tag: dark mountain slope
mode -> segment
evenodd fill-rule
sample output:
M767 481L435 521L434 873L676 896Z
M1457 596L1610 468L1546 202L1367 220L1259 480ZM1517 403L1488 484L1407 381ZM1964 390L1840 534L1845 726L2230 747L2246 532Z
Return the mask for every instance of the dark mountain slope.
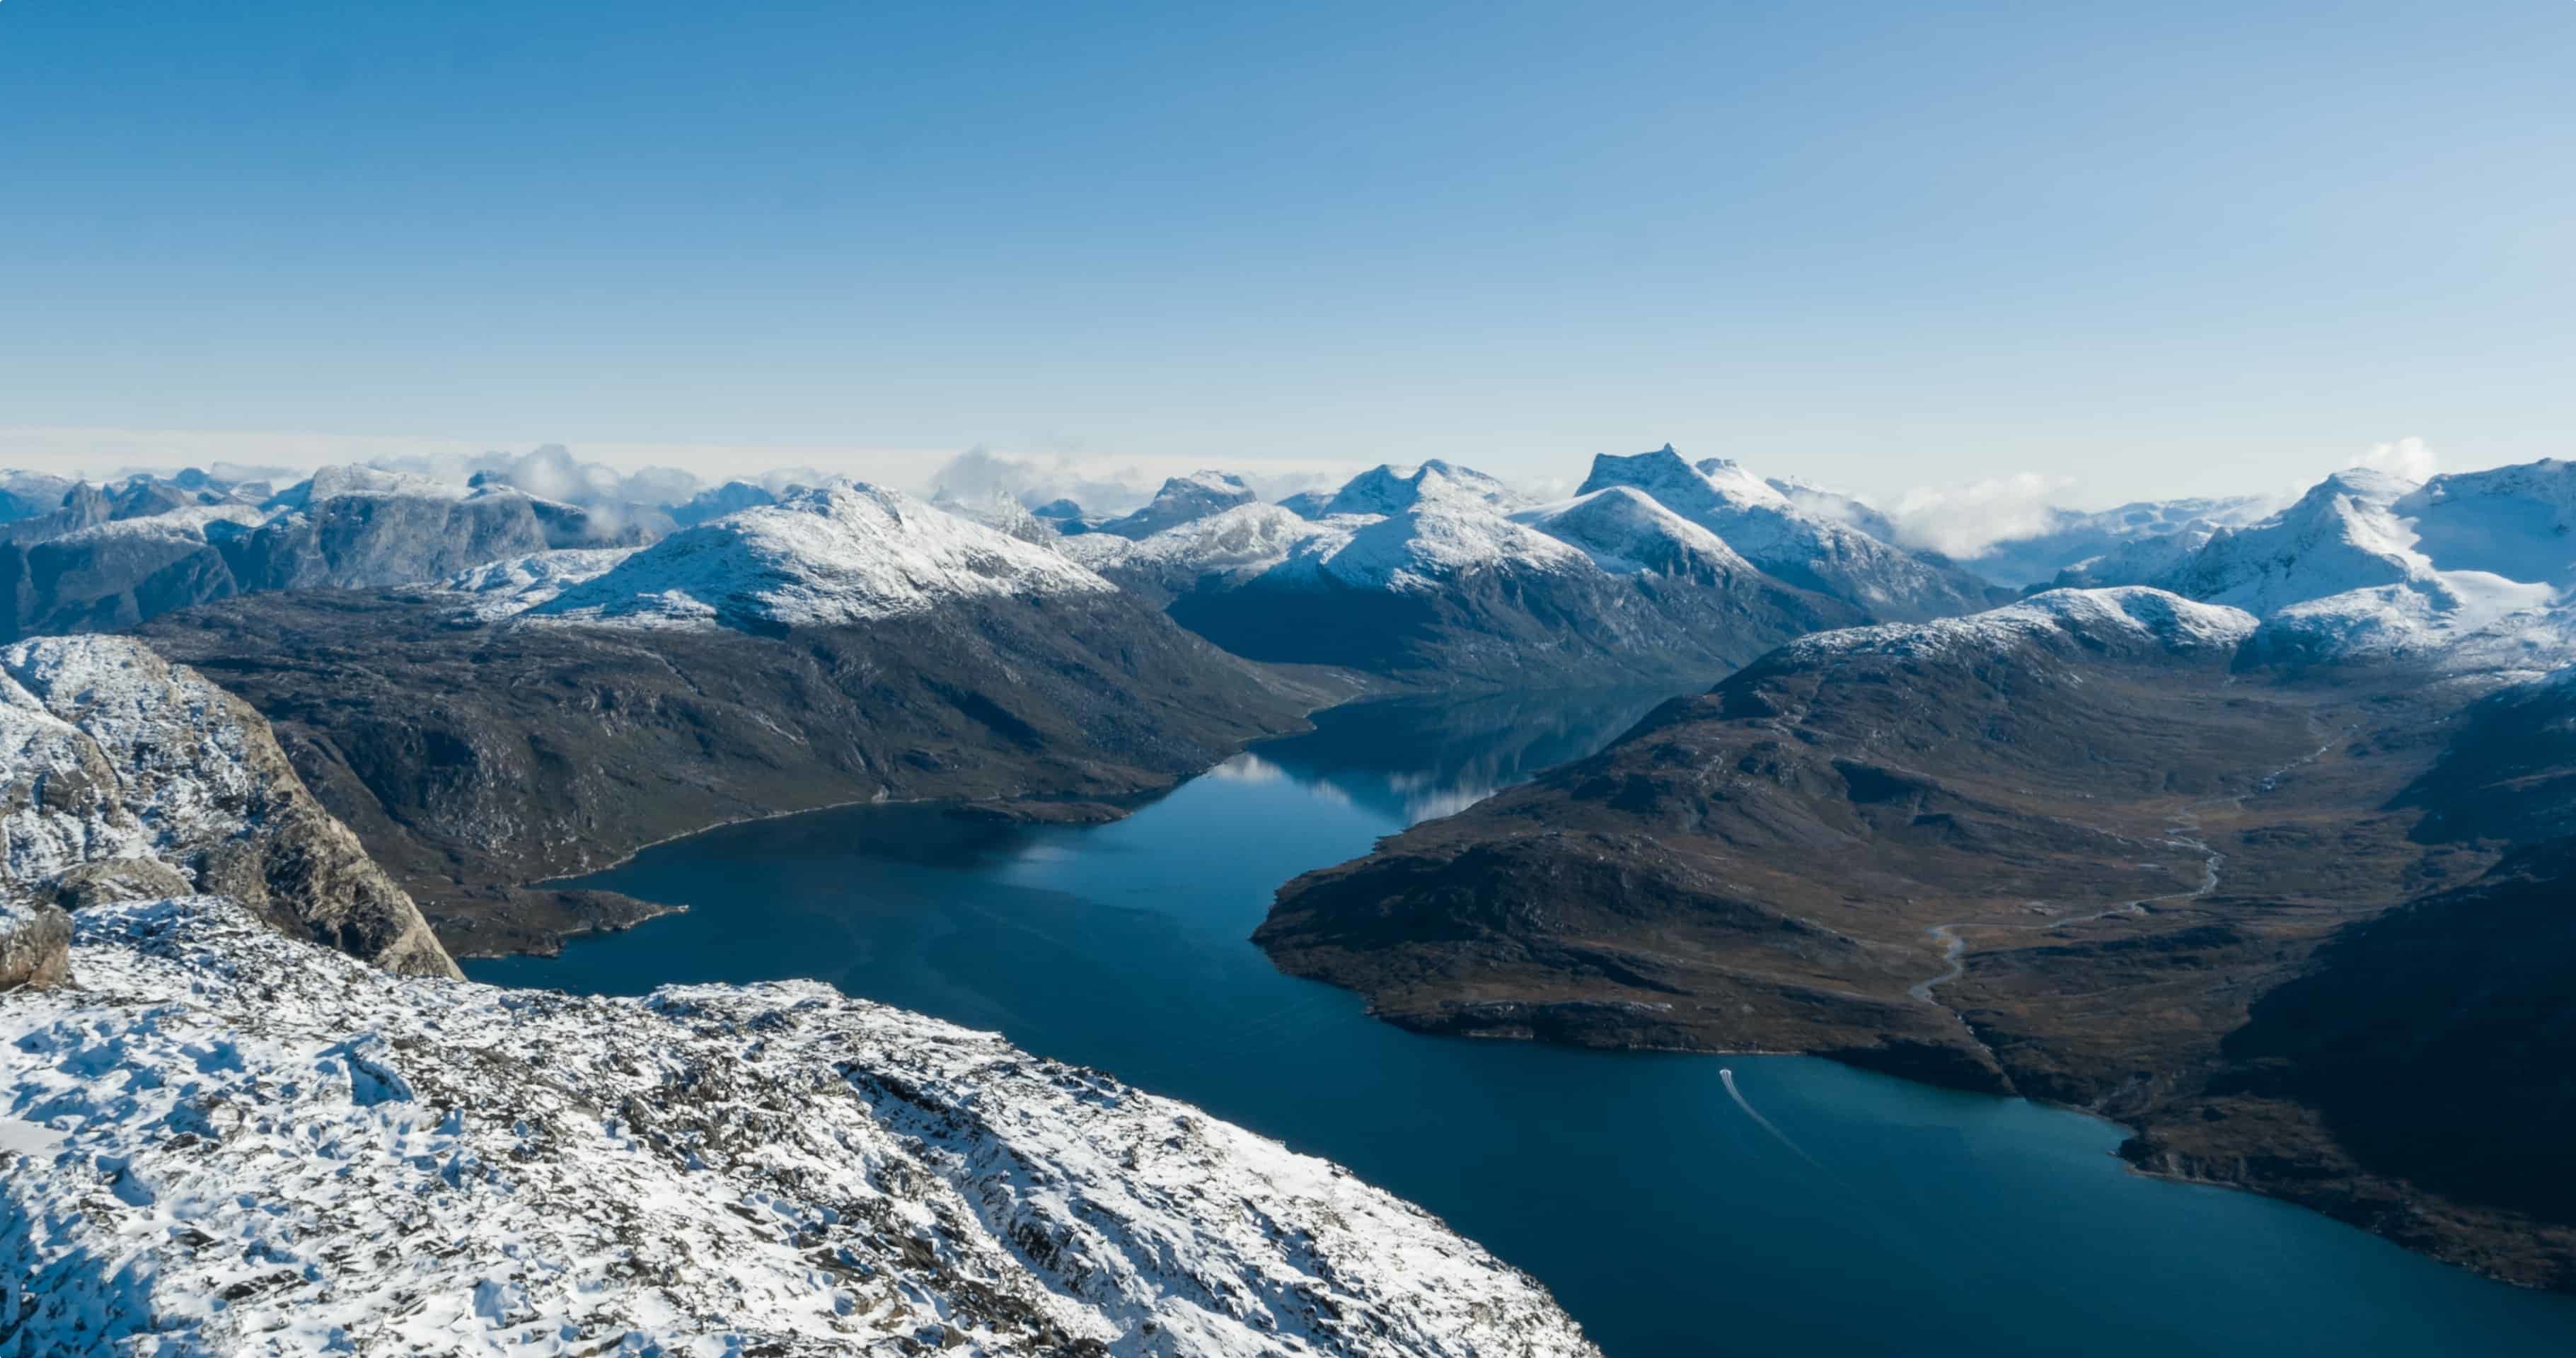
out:
M315 591L245 596L154 621L145 638L240 695L269 718L306 783L420 901L453 951L468 955L548 947L562 933L629 918L632 902L519 890L524 884L602 866L652 842L731 820L869 799L1114 799L1167 786L1260 735L1299 727L1305 712L1350 693L1291 682L1215 650L1142 603L1115 593L960 600L935 612L766 635L545 623L461 624L453 597Z
M2565 1104L2576 956L2567 944L2565 850L2525 857L2481 881L2501 840L2558 822L2503 792L2455 802L2452 825L2425 814L2444 788L2551 788L2566 770L2533 736L2566 720L2526 693L2454 715L2459 691L2405 667L2342 671L2328 684L2245 668L2248 616L2138 589L2045 595L1974 619L1810 637L1761 660L1705 696L1670 703L1605 753L1383 842L1371 857L1290 882L1256 938L1285 969L1361 989L1382 1016L1418 1028L1620 1045L1812 1052L1944 1083L2010 1090L2101 1111L2139 1129L2126 1153L2157 1172L2223 1181L2304 1202L2432 1252L2523 1282L2576 1286L2576 1230L2564 1229L2565 1164L2543 1128Z

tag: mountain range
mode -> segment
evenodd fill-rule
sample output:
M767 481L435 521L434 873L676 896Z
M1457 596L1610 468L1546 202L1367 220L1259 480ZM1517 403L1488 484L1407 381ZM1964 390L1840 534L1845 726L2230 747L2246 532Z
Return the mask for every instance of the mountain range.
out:
M966 495L927 501L855 482L735 483L637 512L621 484L576 505L491 477L470 487L357 468L283 488L196 475L93 486L11 478L0 552L16 629L137 634L21 642L7 729L42 776L16 804L74 797L87 850L40 826L16 839L0 969L46 981L83 945L60 910L203 892L230 897L291 938L434 974L459 955L542 949L660 907L547 883L709 824L851 801L936 798L969 815L1104 820L1323 705L1365 696L1645 682L1682 690L1609 748L1285 885L1257 940L1283 968L1360 990L1384 1018L1429 1031L1626 1047L1813 1052L1906 1077L2087 1107L2131 1126L2134 1164L2286 1196L2503 1277L2576 1287L2576 1217L2549 1193L2546 1139L2462 1141L2458 1128L2367 1096L2372 1071L2472 1070L2487 1117L2540 1126L2565 1102L2557 915L2576 841L2569 603L2576 468L2554 461L2414 481L2341 471L2292 500L2161 501L2070 515L1957 560L1907 544L1906 517L1800 481L1664 449L1597 459L1573 495L1544 500L1447 461L1382 468L1273 504L1228 472L1179 477L1124 515ZM176 711L107 692L184 692L264 797L226 841L155 839L166 800L145 770L166 746L120 714ZM108 690L46 675L117 672Z

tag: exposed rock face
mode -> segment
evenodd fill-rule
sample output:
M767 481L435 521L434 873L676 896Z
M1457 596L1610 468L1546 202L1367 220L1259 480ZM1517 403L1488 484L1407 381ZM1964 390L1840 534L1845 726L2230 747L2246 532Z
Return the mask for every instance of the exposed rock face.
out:
M60 984L69 976L70 917L61 909L51 905L0 900L0 994L21 990L44 990Z
M1587 1358L1598 1353L1535 1281L1348 1172L1099 1073L1028 1056L999 1039L803 984L667 988L641 1000L592 999L390 976L265 932L236 907L200 897L85 912L73 954L85 988L15 998L0 1010L0 1111L50 1142L0 1177L0 1250L0 1337L31 1358L69 1358L144 1343L195 1353L918 1353L1499 1358Z
M241 701L129 638L43 638L0 648L0 746L9 753L0 793L5 882L13 896L79 906L182 889L233 897L285 932L312 939L393 971L452 976L455 970L410 899L369 860L355 837L317 804L288 764L264 720Z
M1139 601L1114 591L959 599L939 608L837 626L746 632L719 628L602 626L568 621L477 623L452 595L370 595L321 591L244 597L155 621L147 640L217 677L268 716L309 786L430 911L451 947L475 954L551 948L562 933L632 921L631 902L516 891L522 884L607 865L652 842L738 819L870 799L1113 799L1168 786L1353 690L1343 683L1291 681L1219 652Z

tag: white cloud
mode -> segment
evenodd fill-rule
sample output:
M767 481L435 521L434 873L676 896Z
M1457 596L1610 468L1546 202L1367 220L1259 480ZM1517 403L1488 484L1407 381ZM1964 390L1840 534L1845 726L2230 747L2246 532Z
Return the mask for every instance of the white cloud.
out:
M214 431L20 426L0 428L0 466L103 480L129 470L167 471L225 463L277 468L300 474L325 465L354 463L458 469L459 480L493 458L508 463L542 454L494 451L545 448L543 439L474 439L281 431ZM931 474L954 450L818 444L775 446L673 443L588 442L574 445L564 460L643 474L648 469L676 470L713 485L731 479L764 480L764 469L780 469L791 481L843 476L914 490L927 489Z
M2055 527L2060 512L2055 506L2076 483L2071 477L2026 472L1984 479L1967 485L1917 487L1901 494L1887 510L1903 545L1929 549L1960 558L1974 557L1996 542L2039 534Z
M2429 479L2440 470L2438 455L2419 437L2409 436L2391 442L2378 444L2346 463L2346 468L2378 471L2419 483Z

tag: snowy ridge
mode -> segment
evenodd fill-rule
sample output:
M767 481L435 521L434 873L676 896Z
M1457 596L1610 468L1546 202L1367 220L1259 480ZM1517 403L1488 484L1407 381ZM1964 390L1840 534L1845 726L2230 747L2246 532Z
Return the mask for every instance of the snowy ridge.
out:
M2199 598L2243 606L2266 618L2259 644L2267 657L2294 662L2430 659L2453 671L2495 671L2508 678L2576 659L2576 610L2569 591L2576 582L2576 547L2568 537L2576 505L2576 467L2546 459L2534 464L2436 478L2419 486L2374 471L2345 471L2330 477L2282 512L2247 528L2219 532L2197 553L2159 578L2158 583Z
M1870 655L1934 658L2008 651L2030 640L2082 636L2095 640L2142 643L2176 654L2234 650L2255 634L2258 620L2241 609L2198 602L2153 588L2122 587L2092 590L2052 590L1979 614L1915 624L1891 624L1818 633L1790 643L1778 653L1794 662L1815 662L1839 656Z
M1284 562L1303 545L1316 541L1345 542L1358 525L1355 521L1312 522L1281 505L1251 503L1189 521L1136 540L1101 532L1063 538L1057 547L1069 557L1093 569L1103 571L1121 567L1171 570L1185 575L1222 574L1255 574Z
M2219 533L2189 561L2158 584L2191 597L2269 614L2287 605L2339 593L2429 578L2431 563L2413 549L2413 534L2390 509L2410 485L2376 472L2347 471L2328 478L2286 510L2254 526Z
M2512 580L2566 586L2576 583L2576 463L2545 458L2538 462L2478 472L2437 476L2398 500L2391 509L2416 532L2415 548L2443 570L2483 572Z
M83 911L71 955L80 988L17 997L0 1010L0 1129L20 1151L0 1188L0 1304L28 1358L123 1350L253 1355L902 1353L1555 1358L1596 1353L1534 1281L1348 1172L1092 1071L1030 1057L1001 1040L801 983L667 988L641 1000L595 999L390 976L265 932L240 908L205 897Z
M1025 597L1114 592L1116 586L1052 549L1024 542L886 489L853 483L794 492L773 505L744 510L667 537L520 615L523 620L644 628L835 626L932 610L946 603L994 595Z
M1385 463L1352 479L1325 501L1317 518L1339 515L1396 515L1425 502L1477 502L1504 510L1519 507L1526 500L1495 477L1433 458L1409 470Z
M2135 502L2100 511L2049 510L2050 525L2042 531L1996 541L1962 563L1997 583L2016 588L2051 583L2061 586L2096 586L2145 583L2191 555L2222 529L2249 526L2281 508L2281 500L2265 495Z
M1792 584L1819 590L1873 610L1923 614L1951 613L1983 603L1918 555L1888 544L1849 524L1800 509L1786 494L1731 460L1710 458L1693 467L1669 446L1634 456L1599 455L1578 493L1586 494L1614 486L1634 486L1683 518L1712 532L1759 568Z
M1635 487L1613 486L1568 500L1532 508L1511 516L1513 521L1583 550L1598 568L1613 575L1658 574L1724 578L1753 573L1755 568L1717 535L1686 519Z
M1270 576L1282 583L1327 582L1364 589L1410 592L1435 590L1445 581L1475 570L1515 569L1545 572L1593 569L1589 556L1580 549L1511 520L1480 500L1425 499L1401 513L1374 519L1326 520L1325 528L1356 524L1345 531L1318 533L1304 540Z
M1338 512L1312 519L1287 506L1249 503L1132 540L1095 533L1066 539L1061 548L1075 560L1104 571L1151 573L1170 581L1216 575L1283 588L1337 587L1400 592L1430 591L1467 573L1496 570L1543 573L1672 574L1712 579L1754 569L1716 535L1634 488L1620 486L1514 512L1518 498L1491 476L1433 460L1405 473L1386 465L1361 474L1323 505Z
M1764 477L1765 484L1778 493L1794 508L1806 514L1843 523L1888 544L1898 545L1899 535L1894 521L1877 508L1854 496L1829 489L1799 477ZM1704 472L1719 459L1712 459L1699 465Z
M246 529L256 527L267 517L250 505L235 503L207 505L189 505L146 516L106 521L74 529L49 540L61 544L95 543L118 537L153 537L175 542L201 545L209 541L209 532L216 523Z
M1204 470L1187 476L1167 479L1148 504L1127 515L1097 525L1094 531L1129 538L1139 538L1258 501L1256 494L1247 482L1231 473Z
M554 599L567 588L599 577L634 555L638 548L608 548L600 549L559 549L509 558L470 568L440 583L439 590L471 596L464 604L464 613L480 621L497 621Z

